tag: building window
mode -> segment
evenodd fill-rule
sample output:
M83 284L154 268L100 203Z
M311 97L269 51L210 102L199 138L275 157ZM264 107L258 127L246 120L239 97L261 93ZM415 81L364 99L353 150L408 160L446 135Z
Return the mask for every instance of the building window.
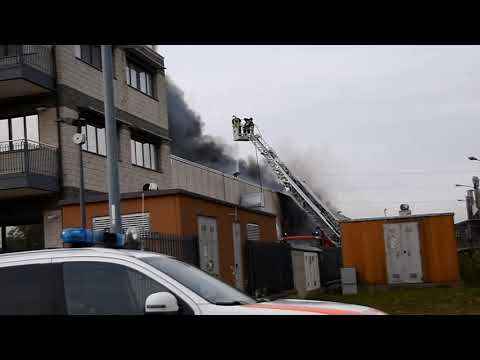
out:
M137 64L127 60L126 73L126 80L127 84L135 88L145 94L153 97L153 74L149 71L143 67Z
M81 127L81 131L86 137L86 142L82 146L82 150L102 155L106 155L106 145L105 132L105 128L97 125L87 124Z
M101 45L76 45L75 51L76 53L76 57L100 70L102 69L101 49Z
M39 132L38 117L37 113L32 115L21 116L9 118L0 119L0 151L22 150L25 138L25 129L26 131L27 139L30 147L36 147L39 141Z
M132 164L144 167L149 169L158 170L158 157L157 155L158 151L157 146L153 144L148 142L131 139L131 160Z

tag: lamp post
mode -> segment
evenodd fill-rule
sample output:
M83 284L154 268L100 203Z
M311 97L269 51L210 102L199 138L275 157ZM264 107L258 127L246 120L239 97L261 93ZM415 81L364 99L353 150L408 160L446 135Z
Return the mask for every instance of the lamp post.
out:
M75 133L72 137L74 144L78 145L79 149L79 157L80 177L79 200L80 205L81 221L81 227L86 230L86 209L85 204L84 181L84 176L83 155L83 151L82 147L86 140L85 134L81 133Z
M480 161L480 159L478 159L478 158L473 156L469 156L468 159L472 161Z
M150 191L158 191L158 185L155 183L146 183L148 184L144 184L142 188L142 213L144 216L145 212L145 207L144 202L145 192Z
M112 45L101 45L101 52L103 72L104 98L105 125L106 131L107 175L110 223L110 233L118 234L122 232L122 228L120 212L120 198L118 162L117 131L117 127L115 115L113 79L113 74Z

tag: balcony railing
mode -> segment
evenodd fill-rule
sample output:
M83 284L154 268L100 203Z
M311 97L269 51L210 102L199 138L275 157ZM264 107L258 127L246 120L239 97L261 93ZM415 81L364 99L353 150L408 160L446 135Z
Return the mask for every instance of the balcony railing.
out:
M54 74L52 49L51 45L18 45L14 46L10 45L0 45L0 68L4 67L8 67L21 64L30 66L52 77Z
M13 141L0 142L0 177L18 176L19 174L30 175L37 175L53 177L58 177L58 149L52 146L29 140L11 140Z

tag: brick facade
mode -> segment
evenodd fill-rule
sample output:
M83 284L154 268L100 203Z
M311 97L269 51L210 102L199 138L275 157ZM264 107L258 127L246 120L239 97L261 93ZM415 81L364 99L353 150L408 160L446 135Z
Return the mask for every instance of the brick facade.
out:
M164 75L159 72L156 74L154 82L155 94L155 99L154 99L127 85L125 69L126 65L126 55L124 49L114 48L114 86L115 104L121 110L146 120L160 127L168 129L168 123L166 103L166 92ZM57 75L57 79L58 83L68 86L96 99L103 101L103 75L101 71L75 57L75 45L62 45L56 47Z

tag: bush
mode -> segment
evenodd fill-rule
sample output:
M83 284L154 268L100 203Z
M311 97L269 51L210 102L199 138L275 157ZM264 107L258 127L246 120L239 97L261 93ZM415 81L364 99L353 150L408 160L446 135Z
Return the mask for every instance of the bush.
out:
M460 255L460 269L461 275L465 283L466 284L471 285L480 286L480 251L476 250L477 251L465 252Z

